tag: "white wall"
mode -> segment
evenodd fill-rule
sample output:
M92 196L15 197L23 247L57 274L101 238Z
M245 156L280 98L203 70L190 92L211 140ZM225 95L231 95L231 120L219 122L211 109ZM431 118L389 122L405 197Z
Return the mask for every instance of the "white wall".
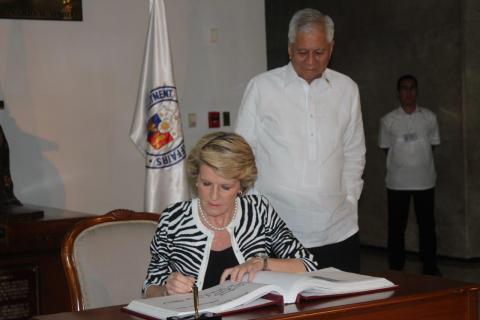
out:
M83 22L75 22L0 19L0 97L6 102L6 109L0 112L0 121L9 142L12 175L17 196L22 202L101 214L115 208L143 209L144 160L128 137L135 103L146 34L148 1L128 0L83 0ZM266 69L266 51L263 1L253 0L166 0L167 16L176 79L187 147L188 151L200 136L212 129L207 129L207 111L231 111L233 124L243 91L249 78ZM187 113L197 113L197 128L188 128ZM210 43L211 29L218 29L218 42Z

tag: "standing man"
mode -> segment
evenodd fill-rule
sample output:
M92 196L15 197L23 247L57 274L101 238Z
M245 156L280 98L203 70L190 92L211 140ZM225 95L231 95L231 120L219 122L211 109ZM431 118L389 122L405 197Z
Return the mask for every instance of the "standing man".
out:
M413 198L419 233L419 248L424 274L440 275L437 265L436 252L436 241L434 211L434 196L436 177L433 155L433 148L440 143L439 131L436 117L434 113L416 104L417 98L417 79L411 75L404 75L398 79L397 87L400 106L383 117L380 122L379 147L385 150L387 157L387 168L386 181L388 204L388 238L389 264L391 269L402 270L405 262L405 233L409 211L410 199Z
M314 9L304 9L295 13L290 22L288 35L290 64L261 74L251 80L245 92L239 112L236 131L244 137L254 149L259 173L254 190L267 196L296 237L316 256L320 267L332 266L357 273L360 267L357 203L363 187L362 175L365 163L365 145L358 87L349 77L327 68L333 49L334 24L331 18Z

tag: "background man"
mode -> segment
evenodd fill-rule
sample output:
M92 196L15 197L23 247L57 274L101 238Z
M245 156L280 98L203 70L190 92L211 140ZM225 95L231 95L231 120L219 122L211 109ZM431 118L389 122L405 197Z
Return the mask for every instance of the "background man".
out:
M390 268L397 270L402 270L405 264L404 239L409 210L410 198L413 197L419 232L419 244L420 254L423 264L423 274L440 275L437 265L436 254L436 241L434 211L434 196L436 177L433 155L433 146L438 145L440 141L437 119L434 113L422 107L417 106L417 79L409 74L398 78L397 87L400 106L383 117L380 122L379 147L385 150L387 157L387 168L386 181L388 205L388 243Z
M255 187L256 191L267 196L294 234L316 256L320 267L332 266L351 271L359 271L359 246L357 204L363 185L362 175L365 163L365 145L358 87L349 77L327 68L333 49L334 24L331 18L314 9L303 9L294 14L290 22L288 35L290 64L261 74L251 80L246 89L239 112L236 131L248 141L255 151L259 175Z

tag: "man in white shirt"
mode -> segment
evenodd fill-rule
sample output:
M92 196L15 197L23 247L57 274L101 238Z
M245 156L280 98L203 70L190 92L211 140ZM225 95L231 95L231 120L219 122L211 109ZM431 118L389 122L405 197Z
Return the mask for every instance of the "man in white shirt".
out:
M379 145L387 154L387 168L386 181L388 205L388 236L389 264L391 269L402 270L405 263L405 232L407 224L410 202L410 198L413 198L419 233L419 250L423 265L423 273L433 275L440 275L437 265L435 224L434 213L434 196L436 177L433 155L433 147L440 143L440 138L437 120L435 114L429 110L417 105L417 79L411 75L406 75L399 78L397 82L397 87L400 106L383 117L380 122Z
M362 175L365 163L365 145L358 87L349 77L327 68L333 49L334 24L331 18L314 9L303 9L294 14L290 22L288 52L291 60L287 65L261 74L253 78L247 86L238 115L236 129L251 145L255 153L259 173L255 187L256 191L267 196L293 233L316 257L320 267L334 266L349 271L358 272L360 267L357 204L363 185Z

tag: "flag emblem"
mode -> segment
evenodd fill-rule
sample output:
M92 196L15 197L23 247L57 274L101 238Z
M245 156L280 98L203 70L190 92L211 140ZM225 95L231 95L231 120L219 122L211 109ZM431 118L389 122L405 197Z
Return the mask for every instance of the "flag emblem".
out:
M152 152L151 148L158 151L167 146L179 137L179 125L181 121L179 118L179 112L177 106L178 100L177 102L176 87L165 85L151 90L148 96L149 102L149 113L153 114L150 117L147 123L147 140L149 144L149 151Z
M150 145L153 149L158 150L167 145L175 139L170 132L172 128L171 123L168 119L162 121L162 120L158 113L156 113L149 119L147 127L148 127L148 136L147 138Z
M171 166L183 160L186 156L181 130L181 121L177 104L176 91L174 86L162 86L152 90L149 94L150 103L149 108L150 117L147 123L147 139L148 143L147 158L147 167L152 168L163 168Z

